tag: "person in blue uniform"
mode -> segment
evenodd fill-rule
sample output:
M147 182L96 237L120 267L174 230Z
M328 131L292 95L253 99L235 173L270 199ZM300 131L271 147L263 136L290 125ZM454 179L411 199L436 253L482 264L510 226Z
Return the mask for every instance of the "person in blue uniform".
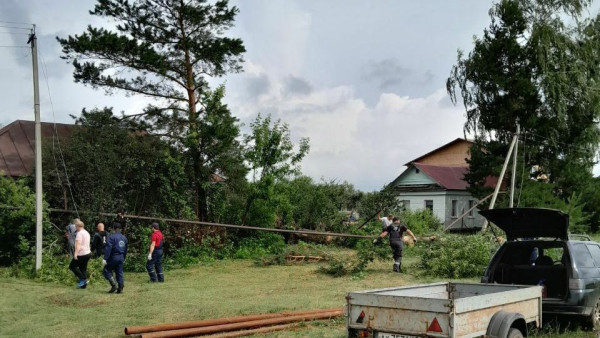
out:
M104 265L103 272L104 277L108 280L111 286L109 293L122 293L124 287L123 264L126 258L127 253L128 241L126 237L121 232L122 225L119 223L113 223L113 233L108 238L106 245L104 256L103 265ZM116 276L116 283L113 277L113 271Z

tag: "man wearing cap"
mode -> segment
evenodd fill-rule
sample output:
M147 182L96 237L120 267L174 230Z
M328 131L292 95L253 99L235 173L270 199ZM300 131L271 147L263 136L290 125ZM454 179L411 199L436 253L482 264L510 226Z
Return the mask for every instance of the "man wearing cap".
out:
M151 242L149 250L147 263L146 267L150 278L150 282L164 282L164 278L162 266L163 246L164 242L164 238L162 233L159 229L159 224L155 221L152 225L153 232L151 236Z
M108 280L111 286L109 293L114 293L115 291L119 294L123 292L124 285L123 264L127 254L128 240L121 232L122 225L119 223L113 223L113 233L108 237L105 250L103 264L104 265L103 272L104 277ZM115 273L117 282L113 278L113 272Z

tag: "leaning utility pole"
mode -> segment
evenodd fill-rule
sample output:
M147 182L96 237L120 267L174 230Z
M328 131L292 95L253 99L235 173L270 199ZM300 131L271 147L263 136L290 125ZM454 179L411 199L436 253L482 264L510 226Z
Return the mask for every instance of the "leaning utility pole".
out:
M520 132L520 126L518 122L517 123L515 138L516 139L515 143L513 162L511 184L510 196L509 207L512 208L514 204L514 198L515 184L516 176L517 164L518 148L519 140L518 140Z
M518 139L518 133L514 135L511 143L504 163L493 194L492 199L490 203L489 209L493 209L501 186L504 178L505 173L509 163L514 149ZM489 221L485 220L482 227L481 231L486 231ZM511 191L511 202L512 200L512 189ZM518 126L517 124L517 128L519 128ZM514 169L513 172L514 175Z
M35 131L35 181L36 203L36 239L35 262L35 269L36 271L40 269L42 265L42 238L43 234L42 229L42 214L43 210L42 199L42 171L41 134L40 111L39 85L38 74L37 51L37 39L35 31L35 26L34 24L28 41L31 45L32 53L33 75L34 97Z

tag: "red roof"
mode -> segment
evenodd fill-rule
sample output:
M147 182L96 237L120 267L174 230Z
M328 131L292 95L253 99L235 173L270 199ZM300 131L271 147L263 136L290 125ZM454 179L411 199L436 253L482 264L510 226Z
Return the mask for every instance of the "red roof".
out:
M32 174L35 164L35 157L34 153L35 147L35 122L31 121L18 120L0 129L0 172L12 177L25 176ZM42 122L41 125L42 138L51 138L54 134L56 125L56 133L62 138L70 134L74 125L48 123Z
M449 190L466 190L469 184L464 179L464 175L468 172L469 168L467 167L457 167L437 166L418 163L413 163L414 166L423 172L432 179L436 181L442 187Z

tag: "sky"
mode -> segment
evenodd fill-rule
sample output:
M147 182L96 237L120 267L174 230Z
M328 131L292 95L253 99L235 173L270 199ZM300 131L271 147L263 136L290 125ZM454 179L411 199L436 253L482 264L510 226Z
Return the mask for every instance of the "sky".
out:
M405 169L403 164L463 135L465 113L462 104L453 106L445 90L445 82L457 57L457 50L471 51L474 34L480 36L490 21L488 13L493 1L475 0L448 1L368 0L229 0L240 9L235 26L228 34L242 39L247 50L242 72L211 80L211 85L225 84L227 92L225 100L233 113L244 125L241 130L247 134L249 125L259 113L289 123L292 140L309 137L311 150L302 163L302 172L316 180L346 181L363 191L377 190L393 180ZM90 0L1 0L0 5L0 46L26 46L27 30L12 28L25 26L16 23L36 23L38 39L40 72L41 120L48 122L72 123L83 108L111 106L117 112L136 113L149 103L147 98L116 93L112 96L73 82L72 67L60 58L61 49L55 38L82 33L87 25L106 26L105 20L87 14L96 1ZM30 49L0 47L0 123L5 125L17 119L33 120L32 70Z

